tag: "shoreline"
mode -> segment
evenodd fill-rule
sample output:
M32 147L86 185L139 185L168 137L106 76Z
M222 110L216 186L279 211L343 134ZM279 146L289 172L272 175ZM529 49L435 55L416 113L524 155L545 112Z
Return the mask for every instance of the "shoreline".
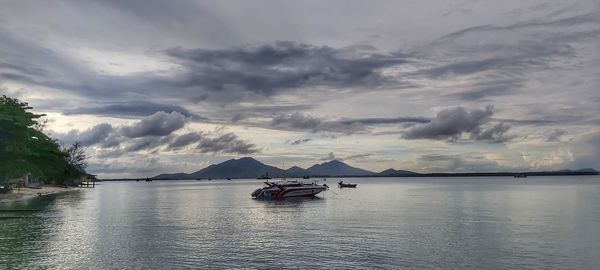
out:
M45 185L40 188L29 188L25 187L18 190L13 190L13 192L8 194L0 194L0 203L7 203L23 201L29 200L37 197L44 196L53 195L71 192L75 191L79 191L80 189L76 187L65 187L57 186Z

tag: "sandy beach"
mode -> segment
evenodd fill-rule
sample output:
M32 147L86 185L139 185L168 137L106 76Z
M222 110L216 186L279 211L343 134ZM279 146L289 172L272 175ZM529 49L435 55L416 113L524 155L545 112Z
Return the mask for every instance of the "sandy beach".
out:
M42 196L61 193L76 191L80 189L75 187L71 187L65 188L67 187L53 186L43 186L40 188L22 188L18 190L13 190L13 192L9 194L0 194L0 203L26 200L34 198L38 196Z

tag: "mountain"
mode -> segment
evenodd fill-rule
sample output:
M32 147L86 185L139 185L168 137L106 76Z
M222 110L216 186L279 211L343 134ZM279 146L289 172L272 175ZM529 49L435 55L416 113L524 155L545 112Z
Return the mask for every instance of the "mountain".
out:
M395 177L408 176L412 176L419 175L419 173L417 173L410 171L402 170L388 169L376 174L375 175L375 176L382 177Z
M294 178L299 178L308 175L312 177L351 176L395 177L427 177L464 176L513 176L515 172L470 173L417 173L409 171L390 169L377 173L350 166L338 160L334 160L320 164L316 164L307 169L294 166L286 170L264 164L251 157L246 157L238 159L233 159L217 164L211 165L203 169L190 174L183 173L161 174L152 178L169 180L182 179L202 179L213 178L217 179L232 178L255 178L267 174L273 178L287 177ZM527 176L568 175L599 175L598 171L588 168L586 169L539 172L527 172Z
M362 176L373 175L373 172L350 166L340 161L336 160L331 161L320 164L316 164L307 169L306 170L310 176Z
M207 178L255 178L267 174L271 177L281 177L285 176L285 171L281 169L261 163L255 159L248 157L237 159L232 159L219 164L211 165L203 169L190 174L191 177L196 179Z
M297 166L294 166L286 170L286 176L289 177L295 177L297 178L309 175L309 173L307 170Z
M592 168L586 168L582 169L576 170L576 172L587 172L594 173L598 173L598 171Z
M364 176L373 175L374 173L363 169L352 167L342 162L335 160L320 164L316 164L306 170L296 165L286 170L264 164L254 158L248 157L238 159L233 159L217 164L211 165L203 169L189 174L183 173L161 174L152 178L155 179L173 180L178 179L202 179L213 178L217 179L230 178L255 178L267 174L272 178L289 177L318 176Z
M170 180L181 179L193 179L188 175L190 174L182 173L171 173L169 174L162 174L152 177L152 179L166 179Z
M250 157L246 157L238 159L233 159L217 164L211 165L201 170L188 174L183 173L163 174L153 177L153 179L164 179L168 180L181 179L202 179L213 178L217 179L232 178L255 178L267 174L271 177L283 177L286 175L286 171L272 166L266 165Z
M598 171L592 168L583 168L585 169L569 170L571 169L560 170L557 172L572 172L589 173L598 173Z

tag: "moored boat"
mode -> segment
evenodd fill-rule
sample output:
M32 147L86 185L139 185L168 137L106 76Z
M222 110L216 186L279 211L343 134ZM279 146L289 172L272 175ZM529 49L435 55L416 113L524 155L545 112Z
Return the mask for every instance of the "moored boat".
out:
M338 184L339 188L356 188L357 186L357 184L353 184L343 183L343 181L339 181Z
M283 180L279 182L264 182L265 186L256 190L251 194L252 198L259 199L276 199L292 197L308 197L313 196L327 189L327 185L320 185L314 182L310 183L304 183L300 181Z

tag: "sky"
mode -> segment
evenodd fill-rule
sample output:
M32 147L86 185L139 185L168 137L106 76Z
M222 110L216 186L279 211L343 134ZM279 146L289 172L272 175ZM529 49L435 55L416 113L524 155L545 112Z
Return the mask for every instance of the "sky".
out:
M73 1L1 1L0 6L0 93L29 102L37 113L45 113L46 132L66 146L78 140L87 147L88 171L105 178L124 177L146 177L169 172L192 172L231 158L251 156L265 163L283 168L295 165L306 167L334 159L375 172L390 168L426 172L519 171L600 168L600 2L593 0L553 1L378 1L89 1Z

